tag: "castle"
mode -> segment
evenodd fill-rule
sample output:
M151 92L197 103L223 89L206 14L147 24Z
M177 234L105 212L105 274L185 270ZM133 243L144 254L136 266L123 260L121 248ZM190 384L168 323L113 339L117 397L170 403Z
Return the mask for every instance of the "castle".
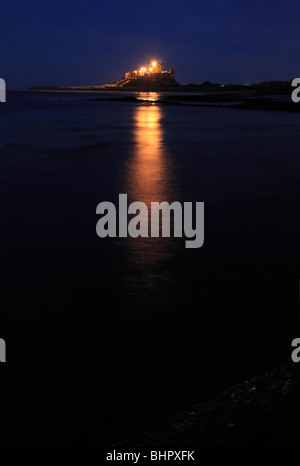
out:
M175 69L172 68L168 71L163 71L162 68L162 64L155 61L152 62L146 66L142 66L139 70L135 70L131 72L126 72L125 75L125 79L135 78L142 77L159 78L164 76L167 77L171 77L175 78Z

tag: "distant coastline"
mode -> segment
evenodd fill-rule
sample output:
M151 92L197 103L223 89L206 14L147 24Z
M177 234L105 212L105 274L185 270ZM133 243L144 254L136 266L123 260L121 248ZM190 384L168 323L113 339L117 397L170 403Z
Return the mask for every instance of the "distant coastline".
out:
M110 92L134 93L143 92L167 92L167 95L160 95L153 101L158 105L183 105L209 107L233 108L237 109L281 111L300 113L300 106L292 101L291 96L293 89L291 85L292 81L272 81L260 82L249 84L226 84L228 85L215 84L207 81L198 85L194 84L182 85L178 84L174 87L174 79L165 79L162 86L162 80L156 81L157 87L153 87L148 88L149 80L126 80L126 86L120 87L118 81L112 85L96 86L68 86L64 87L58 86L39 86L31 87L28 91L75 92L93 92L97 93ZM150 104L147 99L137 98L133 95L109 97L104 97L100 95L89 99L95 101L112 101ZM140 86L136 86L137 81L144 84Z
M133 80L126 80L116 81L114 84L77 86L32 86L27 90L52 90L75 91L106 91L129 92L152 91L161 92L165 91L172 92L214 92L235 91L244 92L255 91L264 95L273 94L291 94L291 84L292 80L288 81L268 81L245 84L225 84L213 83L206 81L201 84L196 84L192 83L185 85L178 84L176 80L171 78L159 79L154 79L140 78Z

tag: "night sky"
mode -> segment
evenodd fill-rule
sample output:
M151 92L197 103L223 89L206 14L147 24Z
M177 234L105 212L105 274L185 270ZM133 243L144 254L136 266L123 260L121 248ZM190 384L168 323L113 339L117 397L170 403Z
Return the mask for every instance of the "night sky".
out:
M161 59L165 69L175 66L177 79L181 84L200 83L206 80L222 83L243 83L261 80L288 80L299 76L300 52L299 2L295 0L165 0L138 1L64 0L57 1L49 0L10 0L1 3L1 62L0 77L5 79L8 89L24 89L34 85L93 85L109 83L122 78L125 71L130 71L152 58Z

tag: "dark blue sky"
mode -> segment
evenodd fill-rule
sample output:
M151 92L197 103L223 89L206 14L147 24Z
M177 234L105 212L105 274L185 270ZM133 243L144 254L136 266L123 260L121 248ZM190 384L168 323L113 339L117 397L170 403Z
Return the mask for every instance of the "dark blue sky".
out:
M177 80L185 84L192 82L200 83L206 80L223 83L250 82L260 80L281 79L285 80L300 76L300 47L299 2L295 0L158 0L145 1L115 0L58 0L10 0L1 3L0 56L0 77L6 80L8 89L20 89L35 85L76 85L101 84L122 78L125 72L133 69L153 57L161 58L166 68L175 67Z

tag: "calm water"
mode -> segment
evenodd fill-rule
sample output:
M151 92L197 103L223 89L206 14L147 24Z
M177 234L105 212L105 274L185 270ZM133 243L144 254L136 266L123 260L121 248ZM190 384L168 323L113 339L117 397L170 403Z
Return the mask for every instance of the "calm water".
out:
M49 428L42 432L34 426L28 435L31 439L94 443L113 442L157 420L176 409L182 409L220 392L224 388L277 363L289 355L291 339L297 336L297 305L300 253L300 116L295 114L184 106L155 106L158 93L138 96L149 99L149 105L120 102L100 102L91 100L111 94L17 92L8 94L7 104L1 106L0 146L1 182L1 335L9 341L11 361L43 366L55 363L59 369L75 362L80 365L78 378L84 386L84 404L66 390L54 392L61 401L55 405L53 394L47 411ZM130 201L205 201L205 245L199 249L185 249L182 239L143 238L101 239L96 236L96 205L104 200L118 203L118 193L127 193ZM56 424L53 408L64 405L61 423Z

